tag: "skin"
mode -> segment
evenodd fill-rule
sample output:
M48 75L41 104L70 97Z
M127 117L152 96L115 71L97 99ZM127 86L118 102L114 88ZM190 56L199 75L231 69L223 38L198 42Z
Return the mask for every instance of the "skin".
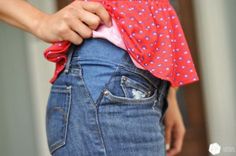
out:
M111 18L109 14L104 7L100 3L96 2L86 2L82 0L77 0L73 2L57 12L52 14L48 14L41 11L34 7L29 3L24 0L0 0L0 20L1 20L9 24L32 34L38 38L48 43L66 40L78 45L82 43L84 38L88 38L92 37L92 30L96 30L99 24L104 24L109 27L112 26ZM185 128L183 122L179 109L176 96L177 87L170 87L168 95L168 102L169 106L166 112L164 120L166 136L165 135L166 145L170 147L167 151L167 156L173 156L181 151L185 132Z
M23 0L0 0L0 19L7 23L17 27L34 35L40 39L46 42L51 43L58 41L66 40L71 42L77 45L81 44L84 38L88 38L92 36L92 30L95 30L100 24L104 24L111 27L111 19L109 14L104 7L100 3L96 2L86 2L81 0L77 0L57 12L52 14L48 14L41 11L34 7L29 3Z
M167 150L167 156L173 156L181 152L182 147L184 138L186 131L181 114L179 108L177 98L177 93L178 87L170 87L167 97L167 101L169 106L167 110L164 118L165 132L165 139Z

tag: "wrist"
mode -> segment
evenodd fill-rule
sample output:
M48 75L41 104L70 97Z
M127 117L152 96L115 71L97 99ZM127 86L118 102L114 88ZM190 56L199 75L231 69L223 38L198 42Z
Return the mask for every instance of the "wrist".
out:
M40 30L42 22L45 21L45 20L48 16L49 15L43 12L38 12L35 16L35 17L32 21L29 28L30 32L37 37L38 37L40 38L41 34L40 36L41 32L40 33L41 29Z
M178 87L170 87L168 93L170 95L176 95L177 93Z

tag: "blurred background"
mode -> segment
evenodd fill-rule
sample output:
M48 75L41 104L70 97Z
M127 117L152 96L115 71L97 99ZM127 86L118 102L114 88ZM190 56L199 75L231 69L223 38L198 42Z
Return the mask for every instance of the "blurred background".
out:
M221 151L220 156L236 156L236 50L236 0L173 0L172 3L178 14L182 24L200 80L196 83L191 84L181 87L178 92L178 100L184 120L187 131L182 153L178 156L210 156L208 149L210 144L217 143L221 146ZM31 35L8 25L0 22L0 45L1 49L0 56L0 156L49 156L46 139L45 126L45 112L50 86L49 79L53 76L54 64L46 60L43 56L43 51L50 45L45 43ZM29 0L34 6L48 13L52 13L69 3L69 1L63 0Z

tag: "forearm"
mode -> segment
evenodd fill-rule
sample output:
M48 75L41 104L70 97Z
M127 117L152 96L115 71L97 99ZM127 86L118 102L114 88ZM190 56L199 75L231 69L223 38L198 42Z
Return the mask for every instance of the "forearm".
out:
M38 24L39 20L43 18L45 14L24 0L0 0L0 20L4 21L9 24L31 33L33 34L37 33L35 31Z

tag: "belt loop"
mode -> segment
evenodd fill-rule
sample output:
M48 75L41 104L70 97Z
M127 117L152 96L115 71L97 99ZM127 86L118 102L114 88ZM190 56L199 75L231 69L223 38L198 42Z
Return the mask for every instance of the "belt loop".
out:
M167 110L169 106L169 104L167 100L169 89L171 85L171 83L167 80L162 80L160 90L160 94L158 100L158 102L162 105L160 106L162 110L162 115L160 119L160 120L162 123L165 116Z
M158 91L159 95L158 93L159 96L158 97L158 102L160 103L162 98L165 97L169 89L169 82L166 80L161 79L160 82L159 86L157 87L159 88Z
M67 60L64 72L67 73L69 72L70 64L73 54L73 53L75 49L76 45L75 46L72 42L69 48L69 50L67 54Z

